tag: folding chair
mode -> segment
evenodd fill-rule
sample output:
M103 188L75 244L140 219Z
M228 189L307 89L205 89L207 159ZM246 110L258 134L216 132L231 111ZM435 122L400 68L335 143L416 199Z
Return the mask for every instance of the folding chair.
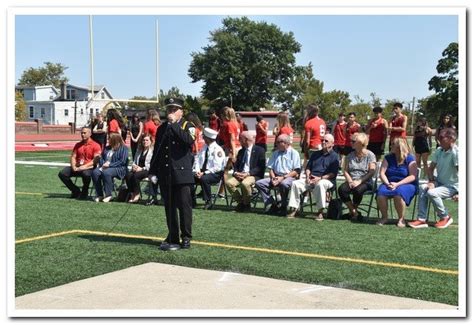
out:
M367 190L363 193L363 196L367 196L370 195L370 201L367 205L367 203L361 203L358 207L358 209L367 214L366 219L367 222L370 218L370 213L372 209L373 205L374 197L377 192L378 185L378 181L380 174L381 162L377 162L375 172L372 179L372 188L371 188ZM379 216L379 210L377 209L377 219ZM378 208L377 207L376 203L374 208Z
M412 216L411 220L414 220L415 216L416 207L417 203L417 199L419 192L419 186L417 185L415 190L415 194L412 204L413 202ZM390 216L393 220L393 211L392 200L389 200L390 214ZM418 182L421 174L421 168L417 168L417 178Z
M304 207L308 205L310 206L311 213L313 213L313 205L312 194L312 190L305 190L301 195L300 199L300 203L299 214L302 215L303 213ZM326 191L326 201L328 204L331 200L335 192L336 198L337 196L337 177L333 179L330 179L334 186ZM304 198L307 194L309 203L305 205Z

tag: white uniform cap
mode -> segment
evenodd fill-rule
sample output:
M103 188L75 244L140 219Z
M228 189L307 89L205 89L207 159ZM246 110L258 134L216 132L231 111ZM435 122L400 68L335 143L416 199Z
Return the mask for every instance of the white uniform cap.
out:
M217 138L218 132L210 128L207 127L205 128L203 133L205 137L215 140Z

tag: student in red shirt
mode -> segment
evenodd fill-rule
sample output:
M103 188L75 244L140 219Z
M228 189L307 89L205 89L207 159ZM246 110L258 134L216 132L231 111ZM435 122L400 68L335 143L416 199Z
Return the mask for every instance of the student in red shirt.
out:
M257 123L256 124L256 136L255 145L258 146L262 147L265 151L266 152L267 150L268 124L267 120L266 122L260 114L256 118Z
M341 160L341 157L342 153L346 140L345 131L347 123L346 123L345 119L345 115L343 112L339 113L338 119L335 124L332 133L334 137L334 145L333 150L339 154Z
M390 133L390 145L395 138L402 138L406 140L406 135L407 123L408 119L406 115L404 115L402 111L403 105L398 102L393 104L393 111L394 115L389 123L389 127L388 129Z
M356 113L352 112L348 114L348 121L345 130L345 142L344 149L342 153L343 155L347 156L350 152L354 151L354 149L352 145L352 135L359 132L360 128L360 124L356 122Z
M202 123L198 116L194 112L190 112L186 115L185 119L188 121L193 123L195 127L190 129L190 132L195 132L194 137L195 141L192 147L192 151L193 155L196 155L201 149L204 145L205 144L203 136L203 128Z
M383 111L381 107L374 107L373 110L375 117L371 119L368 123L366 127L366 132L369 136L369 142L367 148L369 150L375 154L378 162L384 154L385 143L387 135L388 123L383 117L382 112Z
M306 154L309 158L311 152L322 150L322 140L326 132L326 124L324 120L318 116L319 112L319 107L315 104L309 104L306 109L308 118L306 122L304 127L305 131L305 145L307 152Z
M223 177L225 182L228 176L228 172L233 166L236 160L238 151L240 150L241 146L239 139L241 131L239 123L237 121L235 111L232 107L224 107L222 111L223 123L220 128L219 133L223 142L223 147L224 151L228 158ZM222 185L218 192L221 196L224 191L224 187Z
M241 115L239 114L241 113L236 113L236 117L238 124L239 122L240 130L241 132L246 131L248 131L248 127L244 121L243 120Z
M100 157L102 149L100 145L91 139L91 129L87 127L83 127L81 130L81 136L82 140L75 145L70 160L70 166L65 168L59 172L58 176L71 192L71 198L88 199L88 191L94 166L94 160ZM71 181L71 177L82 177L83 185L81 190Z
M277 122L273 130L273 133L275 137L274 150L276 149L277 145L276 140L281 134L285 134L290 136L290 140L292 144L293 140L293 137L294 131L290 123L290 121L287 113L283 112L279 112L277 116Z
M149 109L147 112L147 119L145 123L144 124L143 130L143 134L150 134L155 142L156 140L156 135L158 127L161 125L161 121L159 115L159 113L154 109Z
M214 109L210 109L212 110L209 110L209 128L210 128L216 131L219 131L220 123L219 118L216 113Z
M119 112L114 108L110 108L107 112L107 131L109 136L112 133L118 133L122 135L123 138L122 129L124 129L125 124L123 119ZM125 134L125 139L123 139L125 142L126 136Z

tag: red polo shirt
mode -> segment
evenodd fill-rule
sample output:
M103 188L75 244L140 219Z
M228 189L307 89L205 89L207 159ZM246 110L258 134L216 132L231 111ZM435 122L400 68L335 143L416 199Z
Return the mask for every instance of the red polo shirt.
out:
M90 138L85 142L81 141L76 144L73 149L73 154L75 154L76 158L76 163L80 166L88 163L91 162L96 155L100 155L102 150L100 145L91 139Z

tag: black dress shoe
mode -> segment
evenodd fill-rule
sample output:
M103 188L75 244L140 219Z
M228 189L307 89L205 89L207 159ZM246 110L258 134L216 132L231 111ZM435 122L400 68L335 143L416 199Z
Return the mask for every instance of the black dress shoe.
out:
M78 191L76 192L72 192L70 198L77 199L80 197L81 193L82 192Z
M243 206L241 212L249 212L251 209L251 205L249 204L243 204Z
M205 210L210 210L214 207L213 206L212 202L208 201L209 202L206 202L203 208Z
M191 242L189 238L183 238L181 245L181 248L184 249L189 249L191 245Z
M235 209L236 212L242 212L244 208L244 207L243 203L238 203Z
M157 200L153 198L150 198L145 204L146 206L150 206L155 205L157 204Z
M180 249L180 245L179 244L169 243L165 241L163 241L160 245L160 250L167 251L175 251Z

